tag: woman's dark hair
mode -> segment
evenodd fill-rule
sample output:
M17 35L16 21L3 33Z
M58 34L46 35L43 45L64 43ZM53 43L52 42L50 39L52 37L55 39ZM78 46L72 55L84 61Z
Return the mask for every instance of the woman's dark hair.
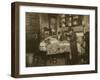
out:
M50 30L46 27L44 27L44 31L48 31Z
M58 32L59 35L61 32Z

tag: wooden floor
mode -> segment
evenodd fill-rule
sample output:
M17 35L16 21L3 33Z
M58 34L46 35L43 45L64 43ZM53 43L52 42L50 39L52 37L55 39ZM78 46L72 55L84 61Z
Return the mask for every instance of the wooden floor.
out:
M44 52L40 52L43 54L36 54L36 55L33 53L28 53L26 57L26 67L30 67L41 66L53 66L66 65L74 65L76 64L71 63L74 61L71 61L69 57L69 53L56 54L50 55L46 55L46 53ZM84 55L79 57L81 59L79 59L77 64L76 65L78 64L89 64L89 60L88 59L90 58L86 57L88 55Z
M39 66L54 66L58 65L56 66L61 65L65 65L69 64L68 57L69 59L69 55L65 55L65 53L61 54L47 55L43 54L45 55L36 55L32 56L32 54L30 55L31 57L30 56L31 60L29 58L25 58L27 59L26 62L26 67L30 67ZM28 57L29 57L29 56L28 55ZM29 65L29 63L30 63L30 64Z

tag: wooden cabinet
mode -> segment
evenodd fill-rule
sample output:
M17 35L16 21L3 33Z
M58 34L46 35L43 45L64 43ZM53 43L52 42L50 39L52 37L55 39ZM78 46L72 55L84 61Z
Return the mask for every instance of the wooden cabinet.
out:
M34 53L34 50L35 52L38 48L39 41L40 39L39 40L40 26L40 21L39 14L33 13L28 13L27 11L26 16L26 52L29 53Z

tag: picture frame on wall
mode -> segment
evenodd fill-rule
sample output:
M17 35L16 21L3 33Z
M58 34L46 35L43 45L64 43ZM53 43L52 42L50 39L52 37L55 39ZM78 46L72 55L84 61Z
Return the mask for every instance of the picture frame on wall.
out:
M12 48L11 57L11 76L16 78L29 77L49 76L62 75L82 74L91 73L97 73L97 7L95 6L87 6L73 5L53 4L39 3L19 2L13 2L11 5L12 14L11 15L11 25L12 23L11 30L11 50Z

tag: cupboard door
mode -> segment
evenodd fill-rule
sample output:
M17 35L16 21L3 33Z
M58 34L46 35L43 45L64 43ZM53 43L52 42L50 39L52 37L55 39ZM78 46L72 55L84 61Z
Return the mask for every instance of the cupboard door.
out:
M29 53L33 53L37 51L39 42L39 34L40 30L39 32L40 28L40 23L39 14L35 13L33 13L27 12L26 15L26 52Z

